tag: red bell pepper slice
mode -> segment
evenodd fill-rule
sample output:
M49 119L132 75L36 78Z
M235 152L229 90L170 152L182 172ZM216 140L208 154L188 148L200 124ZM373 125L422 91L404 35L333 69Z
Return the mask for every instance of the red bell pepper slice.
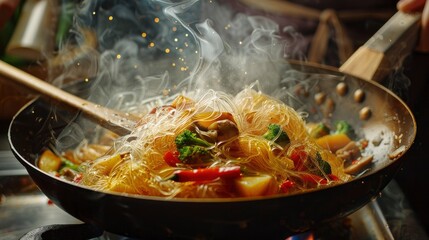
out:
M280 191L283 193L288 193L294 186L295 188L295 182L291 180L288 179L284 181L280 184Z
M73 179L73 182L78 183L80 183L83 177L83 174L82 173L78 173Z
M331 181L340 181L340 178L337 176L333 174L329 174L327 175L328 177Z
M294 163L294 169L298 171L303 171L307 170L307 167L305 165L305 161L307 160L308 156L307 152L304 151L304 147L302 146L294 149L293 150L290 156L290 158Z
M163 157L165 162L170 166L174 167L179 163L181 162L179 158L179 152L175 151L167 151L164 155Z
M240 166L231 166L229 167L217 167L205 168L186 170L179 170L175 171L172 180L179 182L196 181L209 181L214 180L218 178L229 179L237 178L241 176L241 170Z

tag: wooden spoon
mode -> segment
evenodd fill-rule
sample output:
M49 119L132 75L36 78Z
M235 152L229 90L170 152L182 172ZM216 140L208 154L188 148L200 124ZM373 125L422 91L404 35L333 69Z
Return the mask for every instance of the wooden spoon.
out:
M107 108L89 101L85 100L67 92L56 87L26 72L8 64L0 60L0 75L18 84L18 86L27 88L27 90L31 90L39 94L46 99L58 103L62 104L76 110L80 111L90 119L104 127L120 135L125 135L130 133L139 119L137 116Z

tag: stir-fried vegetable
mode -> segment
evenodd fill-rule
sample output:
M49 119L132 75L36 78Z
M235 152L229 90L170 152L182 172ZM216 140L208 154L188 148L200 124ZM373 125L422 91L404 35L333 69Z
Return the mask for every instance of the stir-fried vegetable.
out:
M182 162L187 163L197 163L201 161L203 162L211 158L207 148L214 145L198 137L197 138L197 134L189 130L185 130L185 131L177 136L175 140L176 146L178 150L179 154L179 158Z
M64 168L68 168L74 171L79 171L79 165L74 164L73 162L69 160L64 157L56 155L55 153L50 150L45 150L40 157L37 164L39 168L46 172L58 172L64 169Z
M280 125L276 124L270 124L266 133L263 134L263 137L268 140L274 140L274 142L280 145L285 145L289 143L290 141L290 140L287 134L282 130Z
M47 150L43 152L38 161L38 167L42 170L46 172L55 172L59 170L62 164L61 158L53 153L52 151L48 150Z
M314 124L314 126L312 126L309 132L311 137L315 138L319 138L324 136L330 134L330 130L328 126L326 124L322 123L317 123L319 124Z
M181 162L179 158L179 152L175 151L167 151L164 155L163 157L166 163L171 166L174 167L179 163Z
M301 146L294 149L293 150L290 156L290 158L294 163L294 169L298 171L303 171L307 170L305 163L308 157L308 155L303 146Z
M347 121L341 120L342 121L338 121L335 125L336 130L335 130L334 134L345 134L350 138L355 138L356 136L355 132L353 128Z
M197 145L198 146L208 147L212 146L212 144L202 139L197 137L196 133L193 132L189 130L185 130L185 131L178 135L175 140L176 145L178 149L179 149L185 146Z
M321 155L319 154L321 153L317 153L316 156L316 160L318 164L319 165L322 172L324 172L321 174L331 174L332 172L330 164L326 161L322 159Z
M64 167L69 168L75 171L79 171L79 165L74 164L74 163L67 159L63 157L61 157L62 165L63 163L63 169Z
M342 133L337 133L339 134L333 134L324 136L320 138L316 139L316 143L320 145L322 147L329 150L334 153L339 149L345 146L349 143L351 142L351 140L346 134Z
M187 163L196 163L200 161L205 161L209 159L210 157L209 153L206 148L197 145L193 145L191 146L183 146L183 147L179 149L179 158L182 162Z
M120 138L109 143L108 152L103 144L102 151L91 151L93 143L88 140L75 149L69 149L61 156L46 153L39 161L39 167L43 170L61 177L98 190L169 197L249 197L285 193L289 194L347 181L350 177L345 171L344 167L348 167L361 150L360 145L355 147L344 147L354 139L349 135L355 131L346 121L339 121L330 131L329 124L316 123L311 126L303 121L302 116L290 107L259 92L248 89L234 97L223 94L206 93L195 99L182 96L171 102L155 108L141 119L133 134L132 141L124 141ZM74 165L85 163L84 167ZM350 173L356 171L350 167Z
M269 175L260 175L258 176L247 176L235 179L235 186L240 194L241 196L250 197L267 195L271 194L276 191L277 191L277 187L275 181L273 177Z

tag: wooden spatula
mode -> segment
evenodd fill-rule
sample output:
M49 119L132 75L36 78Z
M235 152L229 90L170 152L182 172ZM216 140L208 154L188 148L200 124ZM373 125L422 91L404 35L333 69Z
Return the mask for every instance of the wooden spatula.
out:
M80 111L90 119L104 127L120 135L126 135L132 130L139 118L134 115L107 108L81 98L69 93L19 69L0 60L0 75L11 81L20 87L26 88L31 91L38 93L42 97L50 101L61 104L76 110Z
M339 68L339 71L368 80L373 80L379 82L396 67L402 64L404 58L415 48L420 24L421 14L418 13L412 14L397 12L362 46Z

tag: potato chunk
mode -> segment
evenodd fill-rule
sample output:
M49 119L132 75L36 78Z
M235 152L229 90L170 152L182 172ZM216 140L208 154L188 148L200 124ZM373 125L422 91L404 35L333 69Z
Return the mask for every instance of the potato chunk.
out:
M39 159L37 163L38 167L45 172L53 172L58 171L61 166L62 162L60 157L56 155L50 150L47 150L43 152Z
M271 194L275 191L276 185L273 177L269 175L262 175L258 176L247 176L239 178L235 180L235 185L240 195L244 197L250 197L267 195Z
M316 143L320 145L322 147L333 152L334 154L338 149L342 148L352 141L346 134L335 134L331 135L327 135L316 139Z

